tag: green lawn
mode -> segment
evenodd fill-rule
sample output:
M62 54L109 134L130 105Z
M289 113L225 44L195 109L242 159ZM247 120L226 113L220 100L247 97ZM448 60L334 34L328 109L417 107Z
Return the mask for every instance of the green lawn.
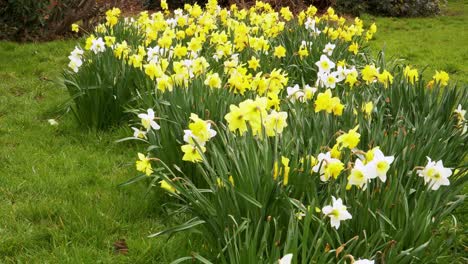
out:
M127 136L128 131L121 130L105 133L90 133L77 128L70 114L58 120L58 127L52 127L46 119L59 117L54 114L55 107L66 100L68 94L52 81L59 77L60 69L67 64L67 54L73 47L75 41L20 45L9 43L0 43L0 138L0 246L0 263L104 263L133 262L137 263L166 262L189 251L189 244L181 236L167 241L163 239L148 239L147 235L160 230L164 222L158 200L152 195L147 195L144 184L117 189L119 184L136 174L132 160L138 148L129 144L117 144L113 141ZM129 248L127 256L114 254L113 243L120 239L126 239Z
M420 69L427 67L424 76L427 78L431 78L436 70L444 70L449 73L452 79L468 83L468 0L449 0L447 5L442 8L442 15L437 17L423 18L388 18L367 16L363 16L364 21L375 21L378 27L378 31L375 36L375 40L371 42L371 46L376 50L385 50L386 58L393 58L404 59L406 63L416 66Z
M66 67L68 53L73 47L75 41L57 41L49 43L29 44L17 44L0 42L0 125L0 240L0 263L164 263L189 253L192 246L183 235L168 239L148 239L148 235L161 229L167 220L161 216L160 201L153 194L147 195L145 185L138 184L118 189L118 184L135 175L133 157L139 148L132 144L115 144L115 140L128 136L129 131L124 129L103 133L92 133L79 129L70 115L61 116L53 110L67 99L67 93L53 81L58 81L61 68ZM434 18L400 19L366 17L376 21L380 29L371 45L377 48L385 46L388 55L402 57L412 64L421 67L429 65L427 77L436 69L443 69L452 74L453 79L468 82L468 31L465 27L468 23L468 1L451 1L443 16ZM115 254L113 243L120 239L126 239L128 246L128 255ZM59 125L55 128L47 123L48 118L58 118ZM201 247L193 244L194 250Z

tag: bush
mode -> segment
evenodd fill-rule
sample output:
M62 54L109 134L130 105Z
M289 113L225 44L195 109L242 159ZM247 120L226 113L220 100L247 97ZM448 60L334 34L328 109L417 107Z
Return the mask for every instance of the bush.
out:
M383 53L374 59L366 44L377 30L375 24L368 27L357 17L352 24L331 9L319 16L313 6L295 17L285 9L275 13L271 5L259 2L250 12L234 7L221 10L210 0L205 10L195 6L186 6L182 13L157 12L151 15L145 11L133 19L120 18L118 10L108 10L106 23L99 26L87 39L83 50L77 47L70 56L70 71L65 71L65 81L74 100L74 110L80 122L95 126L123 114L126 108L135 118L132 123L133 136L122 140L137 140L143 144L141 153L137 154L136 167L140 174L125 183L130 184L141 180L152 181L149 186L168 193L167 203L163 206L175 221L174 226L153 235L158 236L191 229L203 236L204 257L196 253L177 261L198 259L206 263L272 263L291 253L294 263L344 263L353 258L372 259L380 263L402 263L446 261L453 233L443 233L439 227L451 212L463 202L465 196L458 196L467 180L466 151L467 134L464 110L468 105L468 89L450 84L447 72L437 72L429 82L421 78L421 72L409 66L386 61Z
M366 12L377 15L404 17L427 16L436 15L440 13L440 0L408 0L406 1L396 0L337 0L333 5L340 11L357 15L361 14L362 12Z
M9 39L19 41L38 39L49 39L55 36L64 34L69 31L72 23L81 20L85 29L93 20L99 13L100 9L97 1L93 0L73 1L75 0L59 0L55 1L43 0L1 0L0 5L0 39Z

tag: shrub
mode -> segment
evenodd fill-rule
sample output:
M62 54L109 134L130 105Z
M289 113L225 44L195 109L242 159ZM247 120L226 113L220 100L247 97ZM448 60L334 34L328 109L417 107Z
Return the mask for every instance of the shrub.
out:
M136 168L142 174L129 180L127 184L148 178L152 186L168 193L168 200L164 207L178 224L153 236L188 230L202 234L205 244L203 257L197 253L176 261L199 259L205 263L272 263L292 256L294 263L344 263L353 258L373 259L378 262L401 263L444 261L452 241L437 227L463 201L465 196L458 196L467 180L466 145L468 137L464 110L468 105L468 89L451 85L445 71L437 72L429 82L420 78L422 73L410 66L386 61L383 53L373 59L366 45L377 29L375 24L366 28L358 17L352 24L330 10L319 16L313 6L294 17L286 8L275 13L271 5L259 2L249 11L236 8L219 9L215 1L210 1L204 10L196 6L186 6L182 13L157 12L151 15L144 12L134 19L119 18L115 9L108 12L106 24L100 25L86 41L85 49L75 48L70 57L70 71L65 73L66 81L82 88L78 92L71 87L77 116L83 116L81 121L94 125L93 113L102 114L96 119L105 119L110 104L121 114L126 107L137 117L132 124L133 136L122 140L139 140L146 149L137 155ZM119 97L116 91L122 91L125 96Z
M410 0L406 1L392 0L367 0L363 1L359 0L337 0L334 4L339 11L356 15L364 12L379 15L402 17L428 16L440 14L440 0Z
M96 1L92 0L77 1L69 0L59 0L55 1L43 0L2 0L0 3L0 39L25 40L38 39L48 39L54 36L63 34L69 31L71 24L79 20L83 21L83 27L90 23L99 13L99 6Z

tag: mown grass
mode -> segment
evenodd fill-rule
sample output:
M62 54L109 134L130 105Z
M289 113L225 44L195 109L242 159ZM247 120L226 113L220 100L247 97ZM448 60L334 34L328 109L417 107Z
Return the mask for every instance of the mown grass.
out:
M369 22L374 20L378 27L378 32L375 36L375 40L371 42L371 46L377 51L383 49L388 59L394 58L403 59L408 63L422 69L428 67L423 75L427 78L431 78L436 70L444 70L448 72L453 80L468 83L468 32L467 28L468 20L468 0L449 0L447 5L442 6L442 16L423 18L391 18L383 17L363 16L363 19Z
M168 239L148 239L147 235L162 229L167 220L161 210L160 201L154 194L147 195L145 186L141 183L120 189L116 186L135 174L132 156L140 149L131 144L115 144L115 140L128 136L129 130L121 129L99 133L84 131L77 127L71 115L62 116L53 110L68 98L67 94L56 82L62 68L66 66L68 53L73 48L75 40L35 44L19 44L0 42L0 129L0 234L0 263L164 263L190 253L191 249L199 249L200 245L192 245L183 235ZM451 1L445 11L445 16L430 18L399 19L366 17L377 22L379 31L371 45L376 48L384 47L388 57L403 57L410 63L419 67L428 66L425 77L430 77L435 69L448 70L453 79L468 82L468 53L466 49L468 34L465 28L468 21L467 1ZM113 243L124 238L128 245L128 254L115 254ZM49 126L48 118L58 118L58 127Z
M60 119L57 127L50 126L46 119L60 117L54 114L55 107L66 100L68 94L54 82L58 77L61 68L66 66L68 53L75 41L57 41L52 43L26 44L0 43L0 168L0 263L155 263L164 263L190 251L191 246L182 236L171 239L147 239L148 235L161 229L164 223L158 199L152 194L147 196L144 184L121 188L116 187L136 173L131 159L137 148L129 144L115 144L115 140L127 136L128 131L122 129L98 134L77 128L70 114ZM115 254L113 243L124 238L129 247L127 255Z

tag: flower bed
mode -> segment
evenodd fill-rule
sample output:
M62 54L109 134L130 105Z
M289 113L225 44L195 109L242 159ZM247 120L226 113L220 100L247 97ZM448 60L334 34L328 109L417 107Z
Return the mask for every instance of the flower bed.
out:
M131 179L128 183L146 179L168 194L167 211L185 223L152 235L157 236L191 229L198 231L204 239L204 256L197 254L179 259L221 263L315 263L373 262L404 263L431 261L446 254L449 243L437 228L448 214L465 199L458 195L466 181L466 123L467 89L450 85L448 73L439 70L429 82L420 78L420 72L410 66L386 61L383 52L375 60L366 46L378 29L375 23L365 28L363 20L346 21L331 9L321 16L313 6L295 16L286 7L276 12L267 4L260 2L250 9L220 8L215 1L209 1L205 8L189 5L170 13L162 0L164 12L142 13L136 18L120 18L119 9L108 10L106 23L101 25L87 38L84 49L77 46L70 56L70 70L64 73L65 83L74 101L72 108L80 123L91 128L108 128L126 120L132 120L133 136L124 140L139 140L148 147L138 155L136 166L141 175Z

